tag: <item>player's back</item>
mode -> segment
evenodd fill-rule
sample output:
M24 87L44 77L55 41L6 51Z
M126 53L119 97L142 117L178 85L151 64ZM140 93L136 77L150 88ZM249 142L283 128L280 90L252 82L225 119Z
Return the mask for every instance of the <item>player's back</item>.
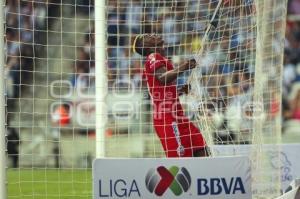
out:
M175 82L166 85L162 83L155 77L156 73L157 70L162 67L165 67L167 71L174 69L172 64L169 60L158 53L153 53L149 55L148 55L146 59L145 65L144 74L147 80L147 85L153 101L173 101L177 99L176 85Z
M147 84L150 95L153 103L153 107L154 119L157 122L166 122L166 120L170 121L170 122L175 120L175 117L183 116L183 111L181 106L179 100L177 92L176 81L165 85L158 80L155 76L157 70L162 67L165 67L167 71L171 70L173 69L173 65L169 60L158 53L151 53L146 59L145 65L144 74L147 80Z

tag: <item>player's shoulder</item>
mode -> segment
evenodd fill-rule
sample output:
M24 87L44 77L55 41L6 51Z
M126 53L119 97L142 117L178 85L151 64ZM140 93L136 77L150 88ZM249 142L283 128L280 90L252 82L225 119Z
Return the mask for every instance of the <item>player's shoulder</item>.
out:
M149 55L148 54L145 64L145 69L150 73L152 73L156 70L154 69L158 69L158 68L166 65L166 60L161 54L157 53L153 53Z
M151 63L149 64L152 64L158 61L163 61L164 59L164 57L159 53L151 53L151 54L147 56L147 60L145 60Z

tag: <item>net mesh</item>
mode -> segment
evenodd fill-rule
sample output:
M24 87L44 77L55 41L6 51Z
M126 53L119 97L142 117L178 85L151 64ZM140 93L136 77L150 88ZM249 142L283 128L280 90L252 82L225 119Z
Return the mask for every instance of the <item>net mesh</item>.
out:
M280 192L280 172L270 164L270 157L279 156L280 146L279 148L280 138L281 70L283 52L284 24L286 9L286 2L278 1L224 1L211 22L215 26L203 37L204 42L197 54L201 67L193 72L189 80L195 88L190 97L195 107L198 122L201 129L205 132L206 136L211 144L232 144L236 147L240 144L252 144L253 148L251 154L254 197L277 196ZM244 152L237 150L236 155ZM270 144L268 148L264 146ZM219 8L215 5L214 9Z
M232 144L237 147L241 144L252 144L251 158L252 164L253 191L255 198L277 196L280 192L280 172L270 164L270 157L278 157L280 149L279 144L281 139L280 134L281 74L283 50L283 44L285 24L286 2L278 1L230 1L217 2L212 7L216 14L210 23L214 26L202 36L202 45L196 55L201 67L193 71L189 80L194 88L190 98L194 108L198 123L211 144ZM236 154L244 154L237 149ZM267 148L264 144L270 144Z
M106 21L94 21L95 9L93 1L81 0L50 0L46 1L14 0L7 0L5 8L6 32L6 69L7 105L7 141L9 165L8 174L8 198L91 198L91 161L95 156L95 64L95 49L101 51L95 47L95 24L104 23L107 29L106 57L107 93L106 99L107 117L105 132L105 157L165 157L165 153L153 127L153 109L148 91L145 77L143 77L144 59L132 51L132 42L136 35L157 33L164 39L166 52L165 56L177 67L187 60L195 58L198 64L197 68L185 72L179 75L175 83L178 88L187 83L191 85L190 94L179 97L185 113L194 124L198 126L215 156L213 145L230 144L237 147L241 144L255 144L251 153L254 172L253 177L256 198L278 195L280 187L279 171L266 163L269 153L277 155L279 148L275 146L267 152L262 145L280 143L280 119L281 71L286 2L281 0L178 0L174 1L162 0L106 0Z

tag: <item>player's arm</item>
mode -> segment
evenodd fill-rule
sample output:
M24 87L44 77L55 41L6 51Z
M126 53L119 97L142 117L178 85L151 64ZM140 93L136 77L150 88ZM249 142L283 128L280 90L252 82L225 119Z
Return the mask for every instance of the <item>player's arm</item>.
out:
M166 85L170 84L171 83L175 80L177 79L178 75L182 73L187 70L192 69L196 67L196 61L193 59L188 61L176 68L172 70L167 71L166 67L164 66L159 67L155 72L155 77L161 84Z

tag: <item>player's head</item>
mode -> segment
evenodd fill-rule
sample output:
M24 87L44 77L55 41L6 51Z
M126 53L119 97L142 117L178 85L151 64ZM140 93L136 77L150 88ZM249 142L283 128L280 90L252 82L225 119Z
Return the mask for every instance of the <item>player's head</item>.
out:
M164 46L163 48L164 43L163 39L159 36L155 34L143 34L135 37L135 39L133 43L133 50L139 54L143 56L146 56L152 53L157 53L164 54Z

